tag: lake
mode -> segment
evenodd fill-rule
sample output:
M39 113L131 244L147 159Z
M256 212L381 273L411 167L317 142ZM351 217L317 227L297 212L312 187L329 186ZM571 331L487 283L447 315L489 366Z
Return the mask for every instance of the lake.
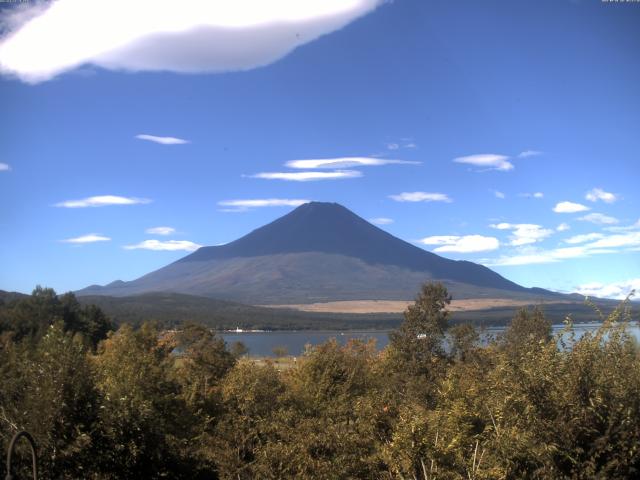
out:
M227 332L220 334L229 345L240 340L249 350L249 356L274 356L273 349L277 347L284 347L289 355L298 356L303 353L307 344L317 345L335 337L340 344L344 344L350 339L376 340L377 349L383 349L389 342L388 335L389 331L378 331L279 331L265 332ZM578 337L588 331L593 331L599 327L600 323L574 324L574 329ZM483 338L499 335L505 327L487 327L482 332ZM634 324L628 328L640 342L640 327ZM554 332L560 331L565 325L553 325Z

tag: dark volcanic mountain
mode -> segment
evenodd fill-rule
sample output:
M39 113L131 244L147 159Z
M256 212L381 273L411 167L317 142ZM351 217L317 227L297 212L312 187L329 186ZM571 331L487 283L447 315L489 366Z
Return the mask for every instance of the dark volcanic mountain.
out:
M456 298L529 298L556 297L553 293L539 289L525 289L485 267L471 262L450 260L426 251L397 238L369 223L344 207L334 203L311 202L229 244L211 247L205 247L165 267L130 282L118 281L103 287L93 286L80 291L78 295L100 295L125 296L151 292L174 292L258 304L306 303L341 300L400 300L413 298L422 282L429 280L443 280Z

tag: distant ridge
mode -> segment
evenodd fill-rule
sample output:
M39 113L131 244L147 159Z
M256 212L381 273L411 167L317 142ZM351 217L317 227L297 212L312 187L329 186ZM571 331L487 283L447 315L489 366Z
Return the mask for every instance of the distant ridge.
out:
M174 292L253 304L288 303L308 303L322 301L372 299L412 299L421 283L428 280L443 280L457 298L493 297L520 298L559 297L555 293L541 289L527 289L505 278L486 267L472 262L451 260L426 251L396 237L371 224L341 205L334 203L310 202L230 243L220 246L203 247L176 262L131 282L114 282L104 287L91 286L76 293L80 295L100 295L123 296L154 292Z

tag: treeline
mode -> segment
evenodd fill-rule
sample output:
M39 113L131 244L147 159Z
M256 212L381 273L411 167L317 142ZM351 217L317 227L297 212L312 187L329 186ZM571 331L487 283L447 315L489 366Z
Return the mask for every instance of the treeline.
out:
M283 330L303 329L313 330L374 329L388 329L395 328L401 323L401 314L348 314L305 312L288 309L280 309L254 306L197 296L165 292L155 292L126 297L92 296L82 296L79 300L84 304L94 304L98 306L118 323L125 323L138 326L152 319L165 328L178 328L186 319L217 330L234 329L238 327L245 329Z
M175 332L162 331L148 323L136 329L126 325L111 333L109 320L97 309L78 305L71 296L56 297L52 290L37 289L31 297L0 307L0 446L4 449L16 430L30 430L39 445L42 478L124 479L128 478L249 479L595 479L626 479L640 476L640 350L633 336L627 332L628 312L624 304L606 318L600 329L576 339L569 324L562 337L552 337L551 325L541 310L520 310L504 335L482 346L472 325L449 326L448 305L451 299L441 284L426 284L405 314L402 326L391 335L389 347L378 353L372 343L353 341L343 347L332 341L309 349L304 356L282 371L269 362L259 365L241 357L241 349L230 350L208 329L192 323Z

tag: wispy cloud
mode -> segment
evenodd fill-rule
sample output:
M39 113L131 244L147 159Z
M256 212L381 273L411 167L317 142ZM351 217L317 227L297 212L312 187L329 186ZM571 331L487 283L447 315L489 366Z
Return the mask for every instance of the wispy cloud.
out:
M311 200L301 199L283 199L271 198L269 199L249 199L227 200L218 202L218 205L224 207L228 207L220 210L226 212L242 212L247 211L252 208L273 207L280 207L285 206L292 207L296 207L309 202Z
M420 191L416 192L403 192L399 194L388 196L392 199L398 202L440 202L451 203L452 200L447 194L430 192L423 192Z
M432 251L436 252L467 253L471 253L487 251L491 251L499 248L500 244L498 239L494 237L490 237L479 235L468 235L464 236L432 236L423 238L418 242L427 245L440 245Z
M589 245L592 248L604 248L602 249L610 248L633 247L640 247L640 232L629 232L631 233L609 235L594 242Z
M564 201L556 204L552 211L559 213L574 213L586 211L590 210L590 208L582 204L572 202L568 201Z
M518 246L536 243L545 239L552 235L554 231L550 229L546 229L539 225L535 224L522 224L501 223L489 225L492 228L502 230L511 230L510 241L510 245L514 246Z
M369 219L369 222L378 225L386 225L391 224L395 221L393 219L384 217L380 217L376 218L373 218Z
M337 170L335 171L314 171L292 172L264 172L253 175L250 177L272 180L279 180L303 182L342 179L363 177L361 171L349 170Z
M526 150L514 156L493 153L477 154L458 157L453 160L456 163L466 164L479 167L479 171L497 170L498 171L509 171L514 169L515 167L512 160L517 159L521 159L529 157L541 155L542 152L534 150Z
M9 165L5 163L0 163L0 172L5 171L10 171L11 169L10 165Z
M559 248L551 250L542 250L526 253L510 255L504 255L495 259L482 260L481 263L487 266L516 266L534 264L554 263L564 259L580 257L587 255L587 249L582 246L578 247L573 247Z
M165 145L171 145L186 144L190 141L179 138L167 136L165 137L161 136L157 136L145 134L137 134L135 138L152 142Z
M0 71L32 83L48 80L66 71L90 64L113 70L139 71L206 72L241 71L270 64L285 56L298 47L339 29L376 8L383 0L307 0L300 2L273 0L267 3L255 0L236 0L232 2L209 2L198 0L183 0L176 2L149 0L126 1L122 0L98 1L59 0L55 2L33 2L33 7L26 7L5 22L9 26L0 42Z
M606 227L605 230L613 232L622 232L627 231L640 230L640 219L638 219L634 224L623 226L610 227Z
M631 293L635 291L636 295L640 290L640 278L637 278L628 280L608 283L603 283L595 282L583 284L576 287L576 291L581 294L586 296L593 297L617 299L621 300L626 298Z
M101 242L110 241L111 238L103 235L94 233L89 234L73 238L66 239L61 241L64 243L79 244L83 244Z
M522 152L517 155L518 158L524 158L541 155L543 153L542 152L534 150L527 150Z
M478 154L474 155L459 157L455 158L453 161L457 163L467 164L491 170L506 171L512 170L514 166L509 160L510 157L504 155L494 154Z
M564 240L564 243L573 244L577 244L600 239L604 237L604 234L598 233L590 233L588 234L584 234L576 235Z
M562 223L556 227L556 231L561 232L569 230L572 227L566 223Z
M496 190L492 190L493 193L495 197L501 199L505 199L506 197L506 196L503 192Z
M394 164L401 164L416 165L422 163L415 161L409 161L393 159L388 159L368 157L340 157L338 158L316 159L292 160L285 163L286 167L298 169L340 169L356 167L371 166L380 166Z
M123 249L132 250L140 249L158 251L194 251L201 247L201 245L190 241L182 240L174 240L162 241L153 239L143 241L137 244L124 246Z
M523 193L519 194L519 196L527 198L532 198L539 199L544 198L544 193L542 192L535 192L531 193Z
M395 164L409 164L413 165L420 164L420 162L368 157L339 157L337 158L313 159L304 159L292 160L285 163L286 167L298 170L305 170L307 171L279 172L264 172L252 175L249 177L273 180L297 181L300 182L345 179L363 177L362 171L347 169L353 167L381 166ZM327 169L332 171L322 171ZM307 170L312 169L316 171Z
M402 139L402 142L391 142L386 144L386 145L387 150L396 151L394 150L407 149L413 149L417 148L417 144L415 143L410 139Z
M600 188L595 188L586 193L585 198L592 202L596 202L600 199L606 203L613 203L618 200L618 196L613 193L607 192Z
M488 266L515 266L519 265L553 263L572 258L577 258L603 254L610 254L617 253L625 249L632 249L640 247L640 232L632 232L630 233L604 236L596 240L576 246L555 248L546 250L531 248L521 251L517 251L513 254L509 255L504 255L498 258L490 259L484 259L480 262Z
M159 226L161 227L155 227L149 228L145 230L145 233L150 234L157 235L161 235L165 236L170 235L176 232L175 228L171 227L163 226Z
M585 221L600 225L611 225L619 223L619 221L617 218L609 216L599 213L591 213L577 219L580 220Z
M70 200L57 203L53 206L67 208L75 208L98 207L118 205L126 205L147 204L151 202L150 199L130 197L126 197L111 195L102 195L100 196L94 196L76 200Z

